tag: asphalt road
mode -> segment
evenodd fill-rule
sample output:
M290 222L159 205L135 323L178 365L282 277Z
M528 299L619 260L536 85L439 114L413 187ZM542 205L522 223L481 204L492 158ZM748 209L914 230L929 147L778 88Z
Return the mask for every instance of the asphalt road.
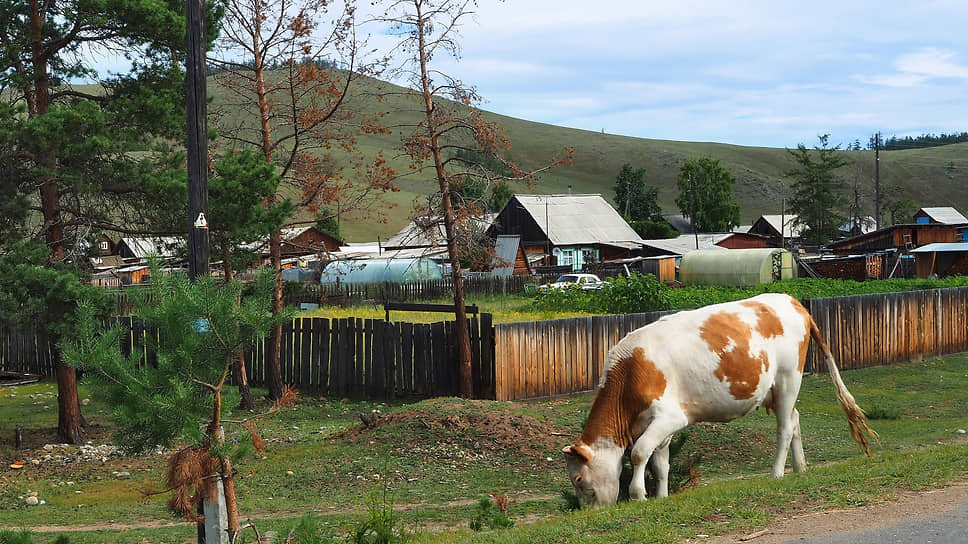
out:
M968 502L939 516L909 520L883 528L851 533L844 533L831 536L798 538L785 541L783 544L944 544L968 544Z

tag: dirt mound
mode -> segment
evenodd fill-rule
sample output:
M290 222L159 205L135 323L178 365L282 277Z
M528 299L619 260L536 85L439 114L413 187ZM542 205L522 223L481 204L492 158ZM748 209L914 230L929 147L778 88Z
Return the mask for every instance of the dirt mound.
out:
M472 444L485 444L498 450L510 450L529 455L541 455L560 448L567 441L551 424L526 415L518 415L494 409L485 409L486 403L479 401L455 401L451 403L443 402L386 415L376 413L359 415L364 422L335 435L331 438L359 442L370 439L376 433L411 434L415 437L430 434Z

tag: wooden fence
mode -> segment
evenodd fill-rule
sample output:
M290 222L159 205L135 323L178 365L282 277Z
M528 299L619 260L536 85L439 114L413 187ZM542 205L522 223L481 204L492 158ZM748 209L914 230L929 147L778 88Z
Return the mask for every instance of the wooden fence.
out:
M946 354L968 351L968 288L947 289L815 299L805 301L841 369L853 369L902 362ZM496 399L511 400L556 395L591 390L597 387L608 349L628 332L658 319L663 313L603 316L532 323L501 324L495 327L495 355ZM825 366L819 363L813 344L808 355L806 371L825 372Z
M375 398L389 398L397 396L451 396L459 394L459 376L457 367L454 322L419 324L367 319L298 318L283 327L281 354L283 381L298 388L328 395ZM13 329L0 329L0 369L52 376L54 371L47 339L35 332L26 333ZM489 313L469 319L475 397L494 398L493 333L492 318ZM112 324L119 324L128 331L121 339L121 350L126 357L134 351L142 353L142 360L152 363L155 355L148 347L147 337L157 334L129 316L114 319ZM261 385L266 383L265 345L265 340L247 352L245 358L250 384Z
M903 362L952 353L968 351L968 288L950 288L932 290L814 299L803 301L818 325L841 369L854 369ZM826 367L818 360L816 350L811 347L807 365L808 370L824 372Z
M558 395L590 390L597 386L608 350L629 332L650 323L671 312L600 316L522 323L499 324L495 326L495 399L510 400Z
M284 382L324 394L381 398L398 395L436 396L457 394L458 388L453 323L415 324L377 320L301 318L285 328L282 354ZM663 313L590 317L492 326L488 313L471 322L476 397L509 400L558 395L590 390L598 386L607 350L629 332L659 318ZM925 291L805 300L841 369L860 368L968 351L968 287ZM53 371L48 343L43 337L0 328L0 369L52 375ZM265 345L261 345L246 355L253 384L265 383ZM825 371L812 347L808 356L808 371ZM140 349L144 332L134 328L127 349Z
M49 343L43 332L31 330L26 331L0 326L0 370L36 374L47 376L53 376L55 372L53 360Z

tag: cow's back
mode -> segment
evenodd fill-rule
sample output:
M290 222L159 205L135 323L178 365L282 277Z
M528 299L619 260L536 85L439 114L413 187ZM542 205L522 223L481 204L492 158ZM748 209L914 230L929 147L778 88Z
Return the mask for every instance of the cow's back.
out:
M788 377L800 374L809 338L808 314L794 298L781 294L765 294L744 301L719 304L671 315L630 333L609 352L602 384L606 383L609 369L617 362L633 356L637 349L644 349L644 355L663 376L667 383L664 394L652 404L650 410L656 411L681 409L691 421L727 421L744 415L763 403L781 372Z

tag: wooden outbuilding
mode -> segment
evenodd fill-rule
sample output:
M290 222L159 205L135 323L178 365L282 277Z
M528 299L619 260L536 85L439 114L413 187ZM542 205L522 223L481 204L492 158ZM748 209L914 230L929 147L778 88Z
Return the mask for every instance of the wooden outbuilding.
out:
M918 278L925 278L934 277L938 278L955 275L968 275L968 243L934 243L912 250L911 253L915 255L916 269Z
M904 252L932 243L950 243L961 242L968 231L965 227L938 223L924 224L894 225L873 232L829 243L826 247L834 253L840 255L893 250Z

